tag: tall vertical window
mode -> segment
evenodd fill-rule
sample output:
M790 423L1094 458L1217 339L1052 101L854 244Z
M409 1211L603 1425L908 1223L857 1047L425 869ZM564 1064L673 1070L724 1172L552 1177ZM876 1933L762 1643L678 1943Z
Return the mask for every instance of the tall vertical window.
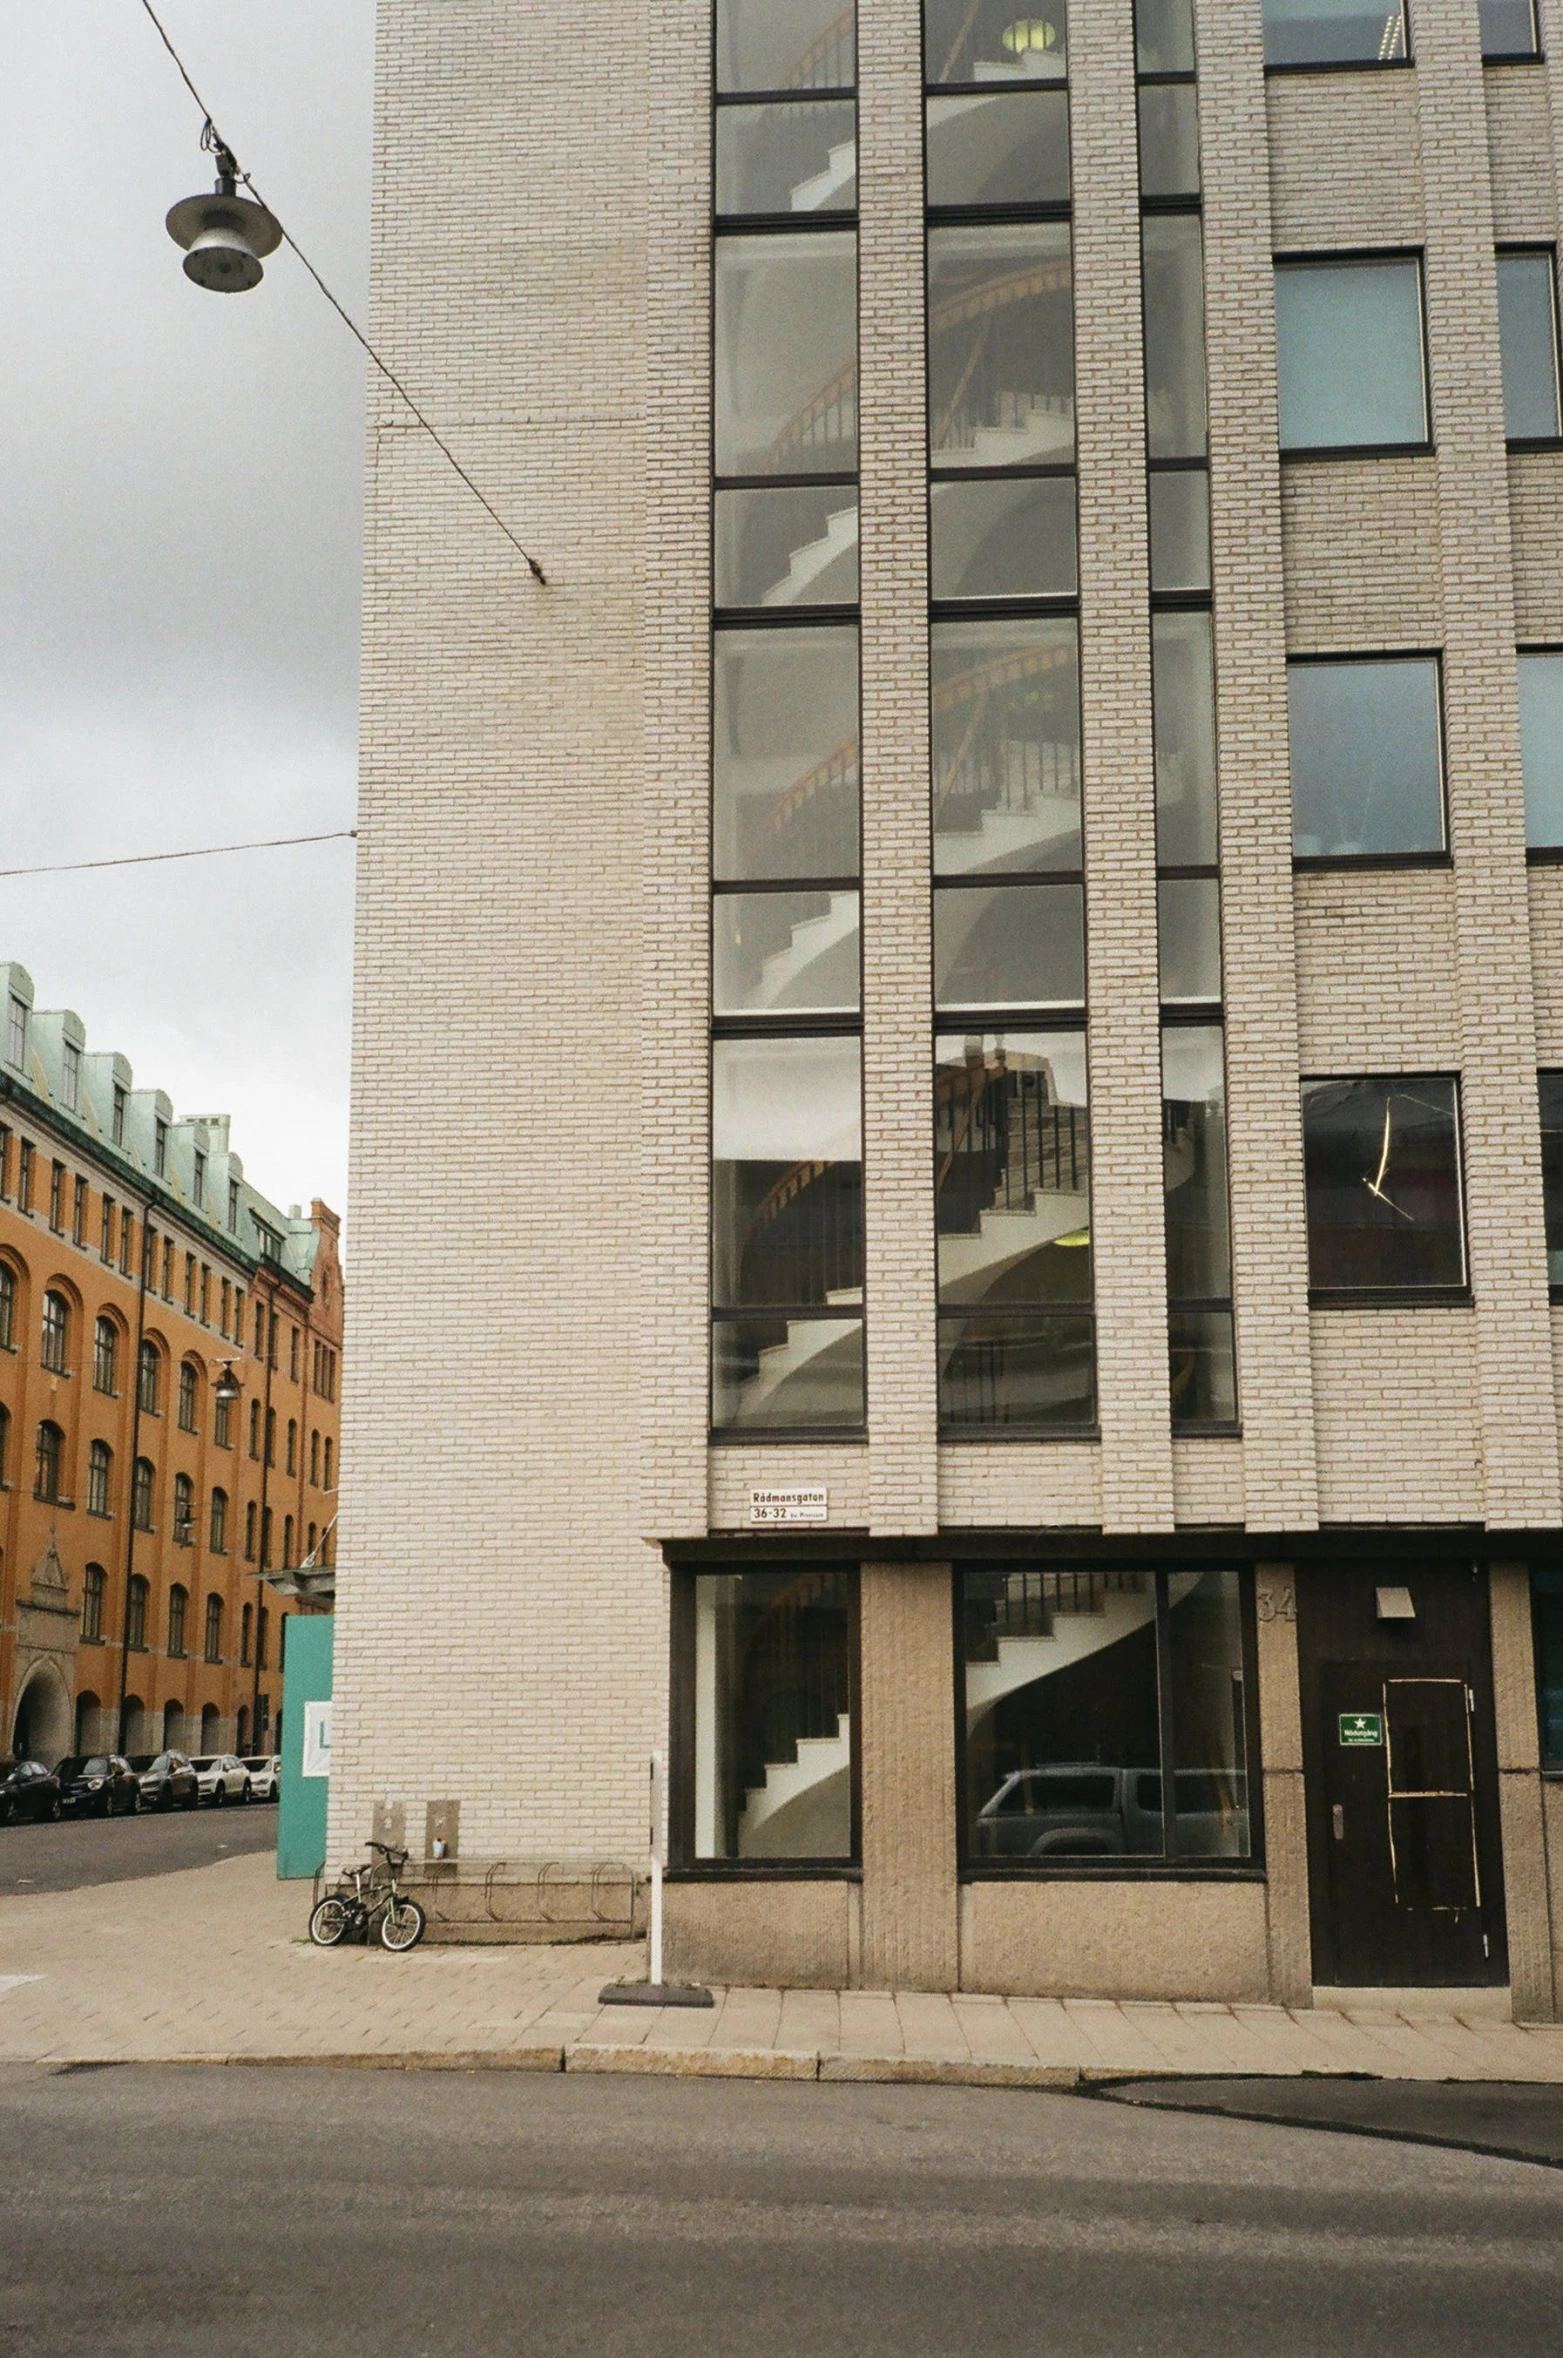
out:
M152 1511L155 1470L150 1460L140 1456L135 1462L132 1491L132 1521L135 1528L144 1531L152 1530Z
M237 1233L240 1213L240 1189L238 1180L230 1180L228 1188L228 1224L230 1231Z
M44 1295L41 1342L42 1365L49 1371L62 1374L67 1372L70 1312L66 1297L52 1289Z
M208 1663L220 1663L223 1631L224 1601L218 1592L210 1592L207 1597L205 1612L204 1657Z
M186 1623L189 1592L181 1585L176 1583L170 1590L168 1608L168 1630L167 1653L173 1657L183 1656L186 1650Z
M861 1190L857 403L858 389L854 18L831 0L719 0L716 25L712 889L713 1143L712 1202L712 1420L715 1430L836 1430L863 1422Z
M64 1109L74 1114L80 1110L81 1085L81 1046L66 1038L62 1041L61 1058L61 1098Z
M0 1262L0 1349L15 1350L17 1286L15 1272L9 1263Z
M64 1164L57 1160L52 1163L50 1190L49 1219L51 1229L58 1233L64 1232L68 1174Z
M109 1445L100 1440L94 1440L89 1450L86 1510L91 1515L106 1517L111 1513L110 1494L112 1455Z
M128 1588L127 1641L130 1649L145 1650L147 1643L147 1610L149 1598L149 1583L143 1575L132 1575Z
M1553 1301L1563 1300L1563 1071L1543 1070L1538 1076L1546 1245L1549 1287Z
M191 1199L194 1206L199 1209L204 1209L205 1185L207 1158L204 1152L199 1149L193 1150Z
M1174 1429L1224 1428L1236 1419L1235 1349L1227 1207L1215 681L1197 62L1192 0L1135 0L1142 239L1160 996L1162 1011L1163 1145L1171 1419Z
M1560 434L1560 372L1555 254L1550 248L1500 252L1497 261L1501 359L1506 437L1510 443L1554 442Z
M118 1330L113 1320L106 1315L100 1315L95 1323L94 1342L94 1388L100 1392L112 1396L117 1392L118 1364Z
M187 1360L181 1364L179 1376L177 1420L182 1430L194 1433L197 1429L197 1404L199 1381L199 1371L195 1363Z
M22 1213L30 1215L33 1208L33 1189L35 1162L35 1148L31 1140L23 1139L19 1141L18 1160L17 1204Z
M101 1198L100 1213L100 1257L105 1264L113 1264L116 1242L116 1207L113 1199L105 1193Z
M143 1413L155 1415L160 1413L160 1356L156 1345L149 1340L144 1340L140 1348L138 1367L138 1405Z
M209 1547L213 1553L225 1553L227 1546L227 1520L228 1502L227 1493L219 1487L212 1490L210 1502L209 1533Z
M8 1005L7 1044L7 1062L19 1069L25 1068L28 1044L29 1010L26 1001L11 994Z
M51 1504L60 1502L65 1437L62 1428L51 1420L42 1420L37 1431L35 1481L34 1495L40 1501Z
M104 1605L107 1581L104 1567L90 1563L85 1569L82 1594L81 1637L88 1642L101 1642L103 1637Z
M0 1493L8 1486L11 1472L10 1459L11 1419L9 1410L0 1404Z
M226 1449L232 1447L231 1424L231 1401L220 1393L214 1394L213 1411L213 1440L215 1446Z
M246 1505L245 1520L245 1559L252 1562L256 1559L257 1541L257 1525L258 1509L255 1502L251 1501Z
M116 1147L124 1145L128 1095L123 1085L116 1082L112 1086L111 1141Z
M167 1164L168 1122L162 1116L154 1116L154 1154L153 1161L154 1175L161 1177L166 1176Z
M173 1539L176 1546L192 1546L195 1542L195 1513L193 1484L189 1476L181 1472L175 1475L173 1493Z
M72 1234L74 1243L79 1247L85 1246L89 1197L89 1184L86 1178L78 1175L74 1184L74 1198L72 1222Z

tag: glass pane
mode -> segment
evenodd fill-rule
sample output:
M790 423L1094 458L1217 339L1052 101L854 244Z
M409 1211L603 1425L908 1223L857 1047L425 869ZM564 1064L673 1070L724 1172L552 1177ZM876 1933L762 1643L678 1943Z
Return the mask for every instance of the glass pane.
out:
M943 1427L952 1430L1015 1428L1039 1431L1090 1426L1095 1418L1093 1322L1089 1314L1018 1312L939 1316L939 1412Z
M1563 1570L1538 1570L1531 1573L1542 1761L1543 1770L1563 1771Z
M850 890L837 892L718 893L713 901L713 1008L717 1016L779 1011L852 1012L860 1005L859 895Z
M1147 426L1149 456L1153 459L1204 457L1207 443L1203 268L1201 223L1196 215L1147 216L1142 225Z
M1528 846L1535 848L1563 847L1563 653L1522 653L1518 659L1519 707Z
M859 859L859 723L857 633L854 625L782 630L724 629L715 636L713 703L714 761L714 865L718 880L856 876Z
M925 72L929 83L1010 81L1018 79L1061 79L1065 73L1066 24L1063 0L1045 0L1038 15L1017 17L1013 0L925 0Z
M720 108L716 114L715 186L717 216L854 210L857 202L855 108L851 100Z
M961 1576L966 1719L966 1849L974 1860L1157 1857L1163 1854L1155 1576L1141 1571L1082 1571L1010 1567L967 1571Z
M1263 0L1264 52L1266 65L1375 64L1406 57L1407 50L1404 10L1397 0L1383 0L1375 7L1370 0Z
M935 893L934 960L936 1005L950 1010L1082 1006L1085 993L1083 889L1078 883L965 887L941 885Z
M715 603L719 609L856 604L859 590L859 519L857 490L850 485L804 486L769 489L727 490L715 495Z
M1219 888L1216 878L1164 879L1158 885L1160 996L1164 1005L1219 1003L1221 996L1221 950Z
M695 1698L695 1857L702 1859L781 1858L847 1858L851 1852L850 1583L846 1573L813 1570L708 1574L695 1580L693 1687Z
M1162 866L1212 865L1217 859L1217 814L1213 624L1209 612L1170 612L1152 617L1153 709L1157 811L1157 858Z
M939 1293L944 1305L1090 1305L1092 1289L1090 1209L1090 1136L1084 1032L940 1037L936 1047L934 1167Z
M1445 843L1438 666L1433 658L1352 663L1296 663L1287 669L1295 852L1298 857L1334 857L1437 852Z
M1233 1316L1229 1310L1190 1310L1173 1306L1169 1312L1170 1393L1172 1427L1236 1423L1237 1414Z
M715 252L716 471L719 475L853 473L857 465L856 237L848 231L718 239Z
M1422 444L1428 435L1423 356L1420 267L1413 258L1395 260L1283 264L1275 268L1281 439L1282 450L1341 448Z
M843 10L839 0L719 0L717 15L717 86L720 91L852 88L855 78L855 8L850 4Z
M933 483L930 487L932 597L942 601L1075 595L1078 581L1074 479L1071 475Z
M1538 47L1534 0L1479 0L1481 44L1484 57L1530 56L1536 54Z
M945 875L1081 867L1078 627L1073 618L935 623L931 635L931 705L935 871Z
M857 1429L865 1423L864 1330L858 1318L804 1318L782 1315L716 1320L713 1324L713 1424L716 1429L769 1431Z
M1538 1076L1546 1242L1549 1284L1563 1287L1563 1071L1542 1071Z
M1158 592L1206 591L1211 587L1209 477L1202 469L1153 472L1149 478L1150 563L1152 591Z
M1073 307L1069 224L1043 223L933 228L928 235L928 315L930 452L933 465L1024 466L1068 461L1074 454Z
M712 1294L718 1307L759 1305L830 1306L860 1303L863 1283L862 1209L861 1050L857 1039L721 1039L713 1044Z
M1192 0L1136 0L1134 13L1137 48L1137 66L1140 73L1191 72L1195 69L1194 34Z
M1196 86L1187 83L1143 87L1139 94L1140 171L1141 193L1146 198L1198 195L1201 186Z
M1311 1285L1317 1288L1407 1289L1460 1286L1465 1280L1456 1089L1450 1077L1415 1077L1305 1081L1302 1093Z
M929 99L927 106L927 203L931 206L1067 203L1071 192L1067 97L1061 89Z
M1251 1852L1246 1750L1246 1712L1240 1577L1236 1570L1168 1574L1171 1703L1175 1826L1172 1849L1183 1858L1247 1858Z
M1167 1283L1169 1300L1220 1301L1231 1295L1223 1036L1220 1024L1165 1027L1162 1039L1164 1182L1166 1202Z
M1557 322L1553 263L1549 254L1499 255L1498 276L1501 357L1506 435L1510 441L1555 438L1559 430L1559 400Z

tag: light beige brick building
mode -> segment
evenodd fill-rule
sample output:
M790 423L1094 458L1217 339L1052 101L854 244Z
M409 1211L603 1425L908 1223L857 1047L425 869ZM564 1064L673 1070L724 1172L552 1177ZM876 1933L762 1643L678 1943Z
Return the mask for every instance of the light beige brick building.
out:
M1305 2001L1328 1984L1493 1986L1540 2020L1563 1998L1563 1537L1559 1444L1563 1279L1563 471L1555 264L1563 151L1563 1L1293 0L1006 0L632 0L589 45L576 18L503 0L381 0L375 327L549 573L540 588L394 404L372 421L354 1159L355 1380L347 1410L332 1841L442 1829L464 1878L638 1856L648 1752L670 1753L670 1971L732 1979Z

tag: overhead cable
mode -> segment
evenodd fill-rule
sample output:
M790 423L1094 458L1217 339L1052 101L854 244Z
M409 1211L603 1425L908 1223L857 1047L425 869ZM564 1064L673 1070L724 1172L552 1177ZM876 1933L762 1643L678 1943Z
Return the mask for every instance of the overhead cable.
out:
M356 839L356 828L292 837L100 859L0 869L0 879L58 874L183 860L344 840Z

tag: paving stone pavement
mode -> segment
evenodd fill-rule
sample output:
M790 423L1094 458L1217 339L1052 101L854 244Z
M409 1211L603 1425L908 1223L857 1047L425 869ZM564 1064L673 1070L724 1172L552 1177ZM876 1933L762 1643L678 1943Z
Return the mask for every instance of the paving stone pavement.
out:
M1068 2087L1086 2080L1320 2074L1402 2079L1563 2083L1563 2027L1520 2026L1483 2013L1404 2012L1369 2002L1348 2011L856 1991L717 1989L711 2010L601 2007L604 1983L644 1976L644 1945L426 1946L399 1958L374 1948L317 1951L305 1938L310 1886L278 1882L265 1852L144 1880L0 1900L0 2062L194 2060L302 2062L326 2059L380 2066L461 2066Z

